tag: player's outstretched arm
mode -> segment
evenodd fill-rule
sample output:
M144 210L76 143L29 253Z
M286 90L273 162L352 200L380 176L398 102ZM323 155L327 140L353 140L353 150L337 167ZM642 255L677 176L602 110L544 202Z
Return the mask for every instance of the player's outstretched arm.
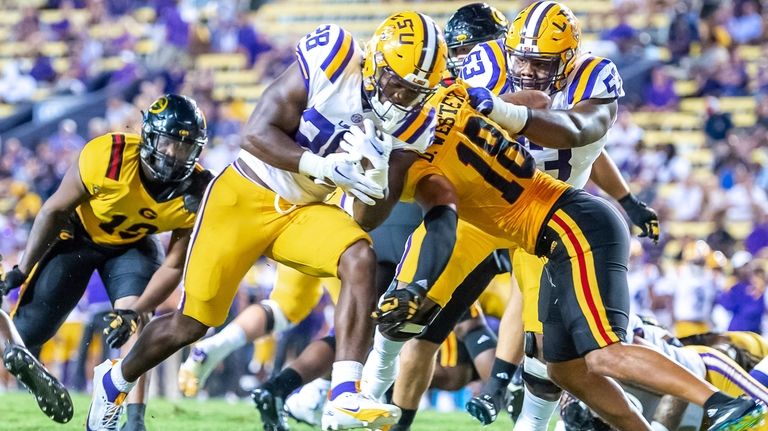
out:
M440 275L449 261L456 239L456 230L458 219L456 208L458 199L454 187L446 177L438 174L430 174L419 180L416 186L415 198L425 213L423 222L427 233L422 242L416 269L412 281L408 284L400 282L396 289L389 289L381 299L372 316L387 329L380 328L386 335L390 330L397 332L399 325L411 320L419 310L426 297L427 292Z
M531 110L531 115L525 128L521 133L541 146L553 148L572 148L585 146L597 141L605 135L616 117L618 105L616 99L589 99L579 103L569 110L560 110L538 109Z
M292 136L298 128L303 110L307 107L308 94L298 65L295 61L274 81L267 87L253 111L244 129L244 140L242 148L261 160L277 168L294 172L299 172L299 162L305 150L300 147L294 140Z
M524 135L537 144L545 147L563 149L585 146L598 140L606 134L616 117L618 104L615 98L605 99L588 99L580 102L568 110L534 109L512 103L507 103L484 88L477 87L468 89L471 106L497 123L510 133Z
M168 251L166 257L161 265L155 272L148 283L144 292L133 306L132 309L138 313L146 313L151 312L167 299L181 281L188 246L192 229L176 229L172 233Z
M659 238L659 222L658 217L655 211L631 193L628 185L622 176L618 168L604 149L593 164L592 171L589 178L599 187L609 195L620 203L628 215L633 224L637 226L642 230L641 237L648 237L656 243Z
M90 196L81 179L78 162L73 162L55 193L44 203L35 219L25 248L24 255L17 268L23 273L28 275L32 268L55 242L60 231L65 225L69 216L76 207Z

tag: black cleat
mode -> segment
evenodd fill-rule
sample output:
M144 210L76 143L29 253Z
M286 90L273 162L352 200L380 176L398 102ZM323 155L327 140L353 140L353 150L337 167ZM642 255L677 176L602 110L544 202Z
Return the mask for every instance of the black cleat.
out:
M583 403L578 400L573 396L569 396L564 404L561 405L560 415L565 427L565 431L596 431L594 424L594 418L590 409Z
M290 429L288 425L284 408L284 401L281 397L275 396L269 387L263 386L256 389L251 392L251 397L255 404L256 408L260 413L264 431L289 431Z
M40 409L51 419L60 423L67 423L73 418L73 405L69 394L62 384L53 376L45 368L26 348L11 342L7 342L3 358L5 368L21 382L35 397Z
M764 406L750 399L739 397L724 404L716 408L705 409L705 422L707 426L706 431L730 431L765 430L768 426L765 422L767 416L766 411Z
M473 397L466 403L465 408L469 413L472 416L478 420L484 425L489 425L494 422L497 418L500 408L504 401L504 391L499 391L493 394L487 393L481 393Z
M506 405L507 412L508 412L513 422L517 422L518 419L522 411L522 407L524 399L524 391L522 387L518 387L514 391L507 389L505 396L504 404Z

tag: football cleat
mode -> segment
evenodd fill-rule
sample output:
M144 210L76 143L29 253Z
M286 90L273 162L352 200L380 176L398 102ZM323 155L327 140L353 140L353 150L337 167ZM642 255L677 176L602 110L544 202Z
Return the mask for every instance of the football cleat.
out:
M708 409L705 411L707 427L706 431L740 431L753 430L764 431L768 430L768 414L765 406L747 398L739 397L717 408Z
M123 406L127 393L118 391L111 379L110 371L118 361L108 360L94 368L92 402L89 409L86 422L86 431L118 431L118 422L124 406Z
M203 348L199 342L192 347L190 354L180 368L178 375L178 383L179 389L185 397L195 397L203 387L214 369L224 357L220 358L214 352Z
M504 391L498 391L495 393L481 393L473 397L466 403L465 408L469 414L485 425L489 425L496 420L502 404L504 400Z
M284 408L284 400L280 397L275 395L268 386L263 386L252 391L251 396L256 408L260 414L264 431L289 431L289 429Z
M401 412L399 408L393 405L381 403L359 392L350 391L341 393L326 402L321 420L321 429L326 430L340 430L361 428L370 429L390 429L399 419Z
M73 405L69 393L59 381L52 375L47 370L25 347L11 342L6 342L3 360L6 369L13 375L34 395L39 407L43 413L56 422L63 423L69 422L73 416Z
M329 388L330 382L323 379L318 379L304 386L298 391L288 396L285 402L285 409L288 414L296 420L307 424L311 426L320 426L323 409Z

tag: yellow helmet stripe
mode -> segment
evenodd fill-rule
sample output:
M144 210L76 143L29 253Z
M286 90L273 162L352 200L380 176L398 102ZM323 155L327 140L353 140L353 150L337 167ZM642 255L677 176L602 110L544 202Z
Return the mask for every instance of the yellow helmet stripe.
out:
M539 35L544 18L551 9L557 5L557 3L552 1L545 1L537 4L533 7L526 18L524 26L523 43L530 41L530 46L537 46Z
M337 42L332 53L321 66L329 80L333 83L341 74L341 73L350 60L354 51L353 46L353 39L351 34L345 31L342 31L342 35Z

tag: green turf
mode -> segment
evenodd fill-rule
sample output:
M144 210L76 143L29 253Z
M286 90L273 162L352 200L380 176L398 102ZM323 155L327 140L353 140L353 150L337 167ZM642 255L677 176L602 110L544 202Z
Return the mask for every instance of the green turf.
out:
M162 400L153 400L149 405L146 421L149 431L158 431L261 430L259 418L257 413L250 402L242 401L232 404L217 399L208 401L185 400L174 402ZM51 430L83 430L90 398L85 395L73 394L75 405L75 415L72 421L65 425L59 425L47 419L39 410L31 395L19 392L0 393L0 430L28 431ZM485 428L464 412L442 413L431 411L419 412L413 431L444 431L455 430L482 431L511 430L512 424L508 416L504 416L491 426ZM291 429L297 431L308 431L310 427L291 422Z

